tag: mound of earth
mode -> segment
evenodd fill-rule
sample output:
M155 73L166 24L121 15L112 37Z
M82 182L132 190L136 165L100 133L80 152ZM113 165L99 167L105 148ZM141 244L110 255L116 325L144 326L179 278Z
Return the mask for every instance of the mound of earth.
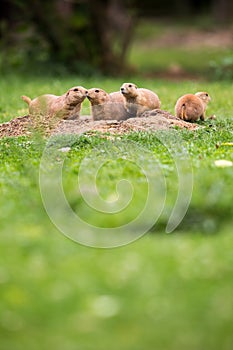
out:
M196 124L183 121L177 118L166 111L158 109L146 112L139 118L132 118L120 121L112 120L107 120L93 121L90 116L83 116L78 120L64 120L60 121L55 124L48 123L48 121L40 121L37 125L33 119L28 116L18 117L0 125L0 137L6 137L28 135L32 135L36 131L42 131L45 135L68 134L80 134L88 132L95 132L117 134L122 134L134 131L146 131L167 130L176 127L185 128L190 130L194 130L200 127Z

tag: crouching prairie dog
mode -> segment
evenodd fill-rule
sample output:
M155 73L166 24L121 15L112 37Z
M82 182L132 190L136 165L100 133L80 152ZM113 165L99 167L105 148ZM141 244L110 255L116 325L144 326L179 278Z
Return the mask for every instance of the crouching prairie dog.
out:
M161 105L161 103L157 94L150 90L143 88L138 88L135 84L131 83L125 83L121 86L120 91L124 98L124 101L125 107L131 118L132 117L140 117L146 110L160 109Z
M207 105L211 99L208 93L206 92L198 92L195 94L187 94L180 97L177 101L175 107L175 113L177 117L185 121L191 121L189 122L197 121L199 118L204 121L205 119L205 113Z
M120 92L116 92L108 93L104 90L99 88L92 88L88 90L87 97L91 104L91 113L94 120L125 120L128 116L126 110L124 106L124 101L123 97Z
M54 117L61 119L68 119L66 118L78 119L80 116L81 104L87 95L87 89L81 86L76 86L71 88L64 94L60 96L49 94L42 95L32 100L26 96L22 96L22 98L29 106L29 115L33 116Z

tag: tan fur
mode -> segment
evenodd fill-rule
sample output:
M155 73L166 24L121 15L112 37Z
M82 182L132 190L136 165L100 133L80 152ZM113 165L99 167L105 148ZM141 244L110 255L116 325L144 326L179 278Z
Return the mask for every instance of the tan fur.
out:
M109 94L110 98L112 102L118 102L124 104L124 98L122 94L120 93L122 92L116 91L118 92L113 92Z
M206 92L198 92L195 94L187 94L180 97L177 101L175 107L175 113L177 117L183 120L188 121L197 121L200 117L201 121L205 119L205 114L206 108L208 103L211 99L208 93Z
M140 117L146 110L160 109L161 105L160 101L157 95L157 94L150 90L143 88L138 88L135 84L131 83L125 83L121 86L120 90L124 98L125 107L127 111L130 115L132 117Z
M24 95L20 97L29 105L31 102L31 98L30 98L27 96Z
M22 98L29 106L29 115L34 116L52 117L56 117L60 119L75 118L80 118L81 104L87 95L87 91L84 87L80 86L76 86L71 88L64 94L60 96L49 94L42 95L32 100L26 96L22 96Z
M94 120L123 120L127 119L127 113L124 107L124 100L120 92L115 92L108 94L105 90L98 88L92 88L88 90L87 97L91 104L91 110L92 116Z

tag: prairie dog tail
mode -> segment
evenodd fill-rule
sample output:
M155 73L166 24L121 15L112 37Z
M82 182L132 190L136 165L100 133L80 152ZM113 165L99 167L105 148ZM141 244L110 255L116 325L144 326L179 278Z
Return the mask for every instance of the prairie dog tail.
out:
M181 118L182 120L186 120L186 114L185 113L186 107L184 103L181 108Z
M23 95L22 97L21 95L22 100L24 101L29 105L31 102L31 98L30 98L27 96Z

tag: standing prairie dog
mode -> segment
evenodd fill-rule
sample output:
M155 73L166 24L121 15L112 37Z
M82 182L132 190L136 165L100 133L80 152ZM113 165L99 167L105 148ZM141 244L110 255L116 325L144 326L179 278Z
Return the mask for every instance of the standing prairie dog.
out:
M124 101L123 97L120 92L113 92L109 94L104 90L99 88L92 88L88 90L87 97L91 104L91 110L92 116L94 120L124 120L128 118L127 113L124 107Z
M197 121L199 118L204 121L206 108L208 103L211 99L208 93L206 92L198 92L195 94L188 94L184 95L177 100L175 107L175 113L177 117L185 121Z
M80 118L81 104L87 95L87 91L84 87L80 86L76 86L71 88L64 94L60 96L49 94L42 95L32 100L26 96L22 96L22 98L29 106L29 115L35 116L52 117L56 117L60 119L74 118L76 119Z
M155 93L150 90L143 88L138 88L135 84L131 83L125 83L121 86L120 90L124 98L125 103L125 107L127 111L130 115L132 117L140 117L146 110L160 109L161 104L159 99L156 93Z

